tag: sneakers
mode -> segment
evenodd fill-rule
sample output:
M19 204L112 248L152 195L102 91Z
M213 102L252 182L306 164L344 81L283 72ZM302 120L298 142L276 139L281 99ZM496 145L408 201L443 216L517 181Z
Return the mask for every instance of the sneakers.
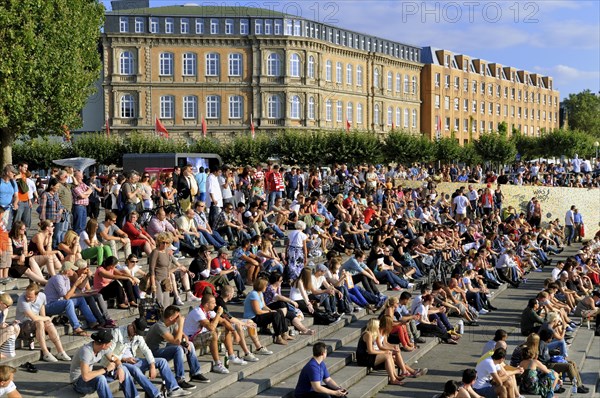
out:
M247 365L247 362L238 357L234 355L229 357L229 361L231 364L240 365Z
M181 301L182 300L178 298L176 299L174 304L177 306L182 306L185 304Z
M178 380L178 384L181 389L188 390L196 389L196 386L191 384L187 382L183 379Z
M191 392L186 391L182 388L177 388L177 389L170 391L167 395L167 397L175 397L186 396L191 395Z
M215 373L222 374L228 374L230 373L228 369L221 363L216 363L218 364L213 364L211 371Z
M69 357L64 351L62 352L57 354L56 358L59 360L64 361L71 361L71 357Z
M193 375L191 376L191 380L196 382L205 383L209 383L210 381L210 379L209 379L202 374L200 372L199 374Z
M244 361L249 362L256 362L260 360L256 357L256 356L251 353L249 353L244 356Z
M197 297L190 292L186 293L186 301L196 302L201 301L201 299Z
M482 308L479 312L480 315L484 315L488 313L489 311L485 309Z
M263 355L272 355L273 353L273 352L269 350L265 347L264 346L262 347L256 351L256 354Z
M43 355L43 361L48 362L58 362L58 360L55 356L50 353Z
M413 289L415 285L414 283L409 283L407 287L407 289Z
M589 388L583 385L578 387L577 388L577 393L581 394L585 394L589 393Z

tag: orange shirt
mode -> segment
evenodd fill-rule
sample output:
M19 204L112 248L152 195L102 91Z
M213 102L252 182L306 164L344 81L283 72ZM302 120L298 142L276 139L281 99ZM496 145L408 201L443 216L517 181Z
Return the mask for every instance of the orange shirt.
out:
M29 192L21 193L19 189L17 194L18 196L18 201L29 201ZM27 185L27 179L25 174L21 173L20 177Z

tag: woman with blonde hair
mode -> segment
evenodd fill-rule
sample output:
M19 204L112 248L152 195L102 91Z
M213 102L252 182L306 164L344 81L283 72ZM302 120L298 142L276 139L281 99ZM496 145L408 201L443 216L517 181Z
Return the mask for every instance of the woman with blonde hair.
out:
M413 351L416 347L410 340L407 327L404 323L400 321L393 321L393 325L391 330L389 331L388 336L398 340L404 350L409 352ZM388 298L384 304L384 307L380 319L383 319L383 317L388 316L393 320L394 320L396 311L399 305L399 301L398 297L395 296Z
M32 237L30 248L35 260L40 267L46 266L49 275L54 276L61 267L61 262L64 258L63 254L58 250L53 250L52 247L55 226L53 222L49 220L44 220L39 223L39 232Z
M392 385L404 385L405 383L397 375L392 352L388 350L384 351L379 350L377 345L380 335L380 322L375 318L371 318L368 323L358 342L356 351L357 365L379 370L383 366L388 374L388 382Z
M0 359L12 358L15 357L15 342L20 332L20 328L18 322L14 321L11 324L7 323L8 309L14 303L10 295L6 293L2 293L0 296Z
M82 250L79 241L80 240L78 234L73 230L69 230L65 235L62 242L58 244L58 249L64 256L64 260L74 262L82 258L81 254Z
M110 245L104 245L100 243L97 237L98 225L98 221L95 219L88 219L85 230L81 232L79 242L81 249L81 255L84 260L89 260L96 259L97 264L100 265L104 262L104 259L112 256L113 254Z
M394 322L392 317L388 315L384 315L380 318L379 333L379 337L376 343L380 351L390 351L392 354L396 365L401 372L399 377L411 377L416 378L425 375L428 370L427 368L421 369L413 369L404 362L399 347L396 345L390 344L387 339L394 326Z

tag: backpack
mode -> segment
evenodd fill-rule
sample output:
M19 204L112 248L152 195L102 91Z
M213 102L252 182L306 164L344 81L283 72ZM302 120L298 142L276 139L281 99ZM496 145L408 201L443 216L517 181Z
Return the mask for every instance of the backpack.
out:
M314 320L314 324L317 325L329 325L336 322L339 318L335 317L333 314L323 311L319 310L315 310L313 314Z
M145 298L139 300L139 311L140 317L146 320L148 325L150 326L162 319L163 313L163 308L154 297L148 296Z

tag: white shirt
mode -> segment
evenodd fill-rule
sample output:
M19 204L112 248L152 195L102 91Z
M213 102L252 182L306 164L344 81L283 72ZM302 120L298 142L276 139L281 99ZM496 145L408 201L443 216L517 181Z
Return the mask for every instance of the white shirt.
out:
M565 225L568 226L573 226L574 222L573 220L574 216L574 212L572 210L568 210L565 216Z
M456 214L462 214L460 215L466 214L466 210L469 202L468 201L463 195L461 195L454 198L453 203L455 204L456 208Z
M206 202L208 208L214 199L215 204L219 207L223 208L223 197L219 183L218 178L215 174L211 173L207 178L206 187L206 191L207 195Z
M13 381L12 381L5 387L0 387L0 397L2 397L16 390L17 388Z
M470 201L475 201L477 200L479 196L477 191L473 189L468 192L468 197Z
M479 389L487 387L491 387L491 382L492 378L491 374L497 372L499 365L496 365L491 357L489 357L479 363L476 367L477 377L473 386L474 389Z
M208 319L206 313L198 306L191 311L185 318L183 328L183 332L186 336L190 337L194 335L199 331L200 327L200 322L209 319L213 319L217 314L213 311L208 311ZM209 329L202 327L201 332L205 332Z

